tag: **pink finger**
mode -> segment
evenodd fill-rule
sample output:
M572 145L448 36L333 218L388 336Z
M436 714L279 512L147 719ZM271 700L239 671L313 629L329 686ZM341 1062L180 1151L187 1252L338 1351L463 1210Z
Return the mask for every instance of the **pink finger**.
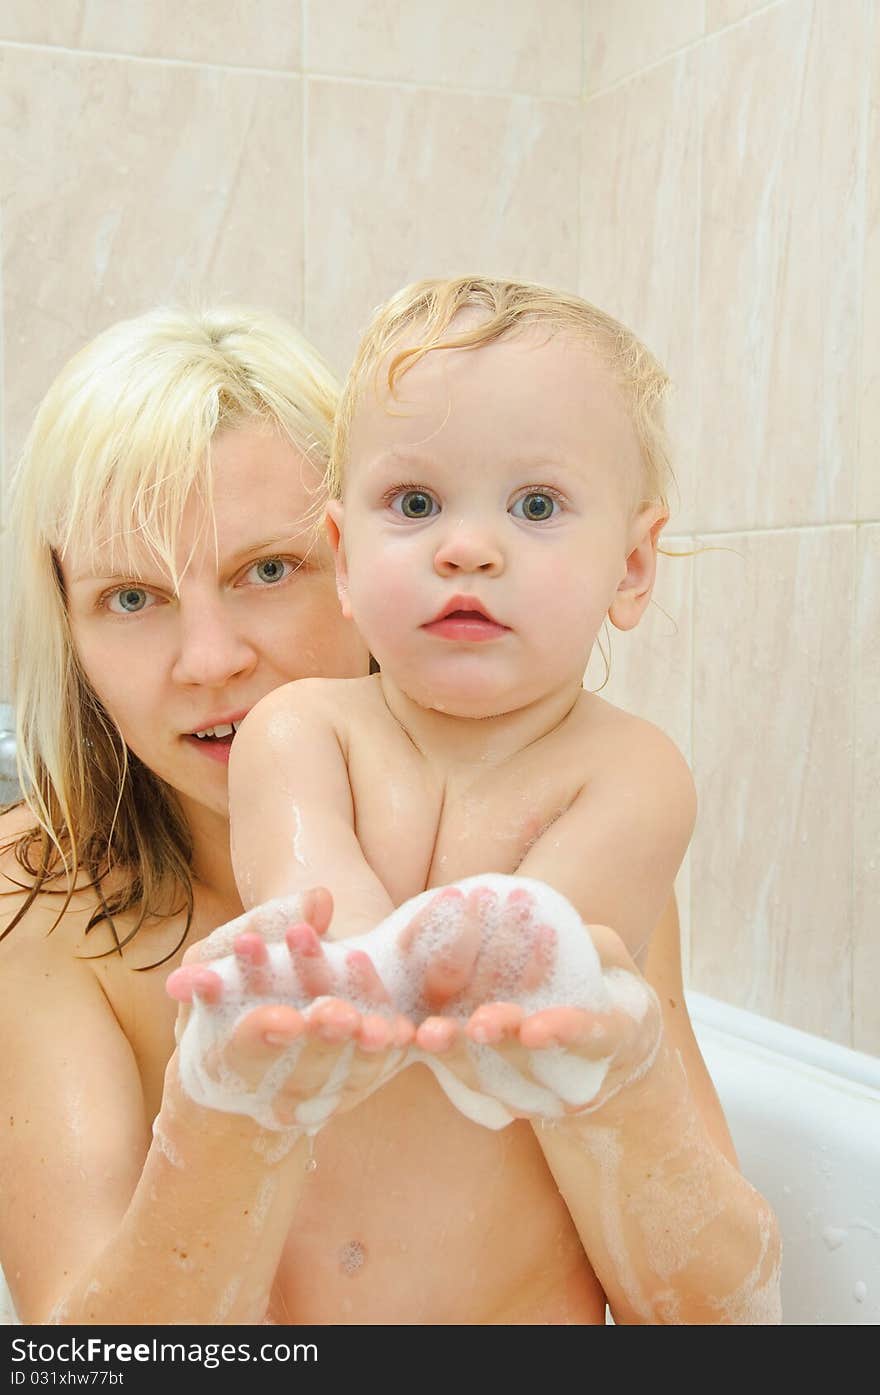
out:
M339 1043L347 1041L358 1032L361 1021L361 1015L353 1005L341 999L333 998L319 1004L307 1015L307 1029L310 1035L328 1043Z
M594 1030L596 1023L596 1016L580 1009L569 1007L556 1007L534 1013L525 1019L519 1031L520 1042L528 1049L539 1049L550 1046L577 1047L596 1041Z
M493 1003L483 1005L476 1009L467 1023L466 1034L474 1041L483 1044L495 1044L516 1035L524 1019L525 1013L518 1003Z
M293 965L305 994L310 997L318 997L329 993L333 980L332 973L315 930L310 925L303 923L291 928L284 934Z
M558 937L554 928L544 923L536 928L528 959L521 977L521 986L524 991L533 991L542 985L554 969L557 955Z
M329 890L324 887L315 887L306 892L303 897L301 911L301 920L312 926L318 936L323 936L326 932L332 919L333 909L333 899Z
M346 964L348 972L348 985L351 996L364 1002L376 1005L390 1003L390 997L368 954L361 950L352 950L346 956Z
M179 968L171 973L166 981L166 991L173 999L190 1004L196 997L207 1004L216 1004L222 998L224 985L222 980L217 973L203 966L193 965Z
M438 1016L433 1016L425 1019L419 1026L416 1033L416 1044L424 1050L433 1054L441 1054L451 1049L456 1043L460 1034L460 1026L454 1019Z
M262 938L257 934L246 932L236 938L233 947L234 953L241 978L248 991L257 994L268 993L272 982L272 977L269 967L270 960L268 948Z
M433 1006L441 1006L457 995L471 982L480 951L482 935L482 914L479 903L472 903L469 896L464 905L459 924L453 935L428 963L424 976L422 990L426 1001Z
M269 1004L256 1009L246 1015L237 1025L233 1034L233 1043L237 1046L252 1050L258 1050L265 1046L278 1048L288 1045L302 1036L306 1028L305 1019L301 1013L286 1004Z
M401 953L407 954L413 949L418 938L424 931L432 928L437 911L442 911L444 907L443 903L456 901L463 902L464 898L463 893L456 887L450 886L442 889L416 914L400 934L397 941L397 946Z
M394 1020L393 1027L392 1042L395 1048L404 1048L410 1045L416 1038L416 1029L412 1021L399 1014Z
M388 1049L393 1044L394 1026L393 1021L377 1014L366 1014L362 1017L358 1037L358 1042L361 1049L367 1052L377 1052Z

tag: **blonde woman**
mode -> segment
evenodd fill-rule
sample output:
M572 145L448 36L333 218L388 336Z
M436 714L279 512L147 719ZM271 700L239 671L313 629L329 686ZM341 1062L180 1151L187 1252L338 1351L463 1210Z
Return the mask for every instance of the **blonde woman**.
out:
M10 514L13 685L25 802L2 815L0 1081L5 1107L0 1143L0 1257L20 1319L28 1323L503 1322L604 1322L605 1292L569 1209L526 1121L494 1133L462 1117L423 1069L405 1070L365 1100L391 1054L412 1040L415 1025L387 1011L387 993L365 956L353 956L362 994L384 1011L360 1014L342 996L317 939L332 923L329 895L311 890L298 905L291 946L325 1003L309 1022L307 1048L278 1089L300 1099L324 1081L341 1048L357 1050L343 1106L315 1143L190 1100L178 1081L175 1012L164 983L190 946L191 989L210 1000L214 976L196 965L228 940L204 938L242 912L228 848L227 761L236 726L261 697L294 678L364 676L370 664L365 645L337 606L331 554L319 526L336 386L314 352L291 328L265 314L157 312L108 330L66 367L42 403L15 479ZM677 1098L653 1101L656 1113L697 1110L716 1197L729 1202L720 1240L751 1235L761 1200L744 1195L717 1100L694 1047ZM596 1250L623 1264L616 1200L618 1142L638 1172L665 1165L625 1119L607 1118L601 1205L594 1205ZM233 1031L214 1070L243 1075L266 1072L284 1049L290 1009L257 1007ZM645 971L658 994L678 1004L680 1041L688 1040L673 904L655 931ZM678 1187L651 1188L652 1234L675 1236L674 1258L690 1254L694 1216ZM628 1320L676 1321L675 1303L653 1302ZM236 942L236 953L259 977L260 934ZM775 1243L770 1220L755 1278ZM704 1321L750 1320L735 1310Z

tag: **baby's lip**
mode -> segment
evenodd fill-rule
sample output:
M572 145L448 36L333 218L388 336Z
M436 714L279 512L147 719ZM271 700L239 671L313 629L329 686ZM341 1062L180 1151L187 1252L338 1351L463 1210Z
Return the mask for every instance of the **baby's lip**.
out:
M455 614L476 615L495 625L502 625L495 618L476 597L457 594L450 598L441 610L428 624L435 624Z

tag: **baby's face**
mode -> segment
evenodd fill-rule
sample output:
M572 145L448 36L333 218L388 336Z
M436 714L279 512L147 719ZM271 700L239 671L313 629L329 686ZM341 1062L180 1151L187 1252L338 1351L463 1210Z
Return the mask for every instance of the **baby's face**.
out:
M399 380L396 399L368 390L355 412L343 505L330 506L342 535L337 557L340 596L388 678L419 704L473 717L524 706L567 684L580 685L593 643L627 571L642 475L637 439L617 389L593 351L570 338L530 329L515 337L470 350L431 352Z

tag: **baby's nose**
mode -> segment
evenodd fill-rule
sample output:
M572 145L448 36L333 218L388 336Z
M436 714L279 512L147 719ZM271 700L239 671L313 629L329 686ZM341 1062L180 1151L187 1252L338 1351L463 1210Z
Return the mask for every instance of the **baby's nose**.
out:
M457 573L482 573L492 575L499 573L504 567L504 556L499 541L490 528L471 525L462 521L451 526L439 544L435 553L435 568L439 574L447 576Z

